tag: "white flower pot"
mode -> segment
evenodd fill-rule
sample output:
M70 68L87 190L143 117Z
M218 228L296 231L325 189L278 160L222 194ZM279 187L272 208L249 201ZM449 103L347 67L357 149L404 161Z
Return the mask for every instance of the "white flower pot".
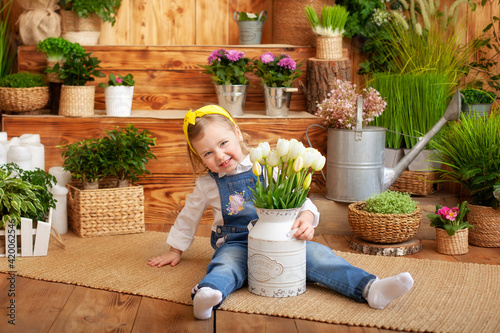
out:
M106 108L106 113L108 116L125 117L130 116L131 112L134 86L109 86L104 89L105 94Z

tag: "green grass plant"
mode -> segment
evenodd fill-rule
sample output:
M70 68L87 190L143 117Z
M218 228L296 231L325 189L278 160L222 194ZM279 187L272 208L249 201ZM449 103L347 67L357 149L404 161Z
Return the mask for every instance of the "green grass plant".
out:
M16 57L16 50L10 38L10 18L12 6L14 0L3 2L3 7L0 3L0 78L8 74L10 74Z
M327 5L323 6L321 13L321 18L318 17L314 9L311 5L305 7L306 15L310 23L313 30L317 35L324 36L330 36L332 37L342 35L349 15L347 10L345 7L337 5L333 6L329 6Z
M462 114L459 122L449 122L430 143L431 147L437 150L437 159L449 167L440 171L443 180L450 180L460 184L468 190L472 199L471 203L473 204L497 208L499 203L494 196L494 184L500 182L500 113L497 109L485 120L477 115L468 115Z
M365 200L365 206L364 210L370 213L389 214L409 214L414 212L417 208L416 204L408 193L397 192L397 191L386 190L386 191L373 195Z

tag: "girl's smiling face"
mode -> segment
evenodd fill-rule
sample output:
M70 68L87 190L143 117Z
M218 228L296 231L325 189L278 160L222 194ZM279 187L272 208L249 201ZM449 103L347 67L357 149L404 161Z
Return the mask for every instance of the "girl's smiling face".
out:
M236 125L236 132L227 127L227 125L216 123L212 123L205 128L202 134L191 142L194 149L200 157L203 163L213 172L220 173L222 172L227 173L235 170L237 166L245 157L240 146L240 142L243 141L243 137L238 127Z

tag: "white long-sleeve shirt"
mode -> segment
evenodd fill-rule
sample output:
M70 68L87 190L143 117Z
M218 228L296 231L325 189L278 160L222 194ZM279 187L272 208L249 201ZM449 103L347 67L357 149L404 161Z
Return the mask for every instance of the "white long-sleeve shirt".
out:
M221 209L221 202L217 185L215 180L208 174L198 177L193 192L188 196L184 207L179 214L174 224L171 229L166 242L172 247L183 251L187 250L192 243L197 229L204 211L211 205L214 218L211 230L216 231L217 226L224 224ZM308 210L314 214L314 219L313 226L316 227L319 221L319 213L317 208L310 199L306 199L301 211ZM227 175L238 174L249 170L253 166L248 155L244 160L239 164L235 170ZM225 176L225 173L219 173L219 177Z

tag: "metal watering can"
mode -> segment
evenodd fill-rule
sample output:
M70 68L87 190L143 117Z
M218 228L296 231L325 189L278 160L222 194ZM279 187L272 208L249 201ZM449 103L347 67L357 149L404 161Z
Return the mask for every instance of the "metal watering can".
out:
M326 198L334 201L347 202L363 201L374 194L382 192L389 188L415 158L448 121L455 121L459 119L461 102L458 88L450 102L444 114L432 128L419 141L408 154L403 157L393 169L384 167L385 143L385 128L372 126L362 127L362 96L357 99L357 121L355 130L339 129L328 128L327 157ZM310 143L307 131L313 126L325 127L317 124L309 125L305 135Z

